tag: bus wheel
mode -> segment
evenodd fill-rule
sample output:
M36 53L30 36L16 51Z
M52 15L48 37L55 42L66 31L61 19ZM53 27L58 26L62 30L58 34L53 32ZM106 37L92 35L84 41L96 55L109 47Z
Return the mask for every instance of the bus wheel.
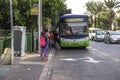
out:
M60 47L61 50L65 48L64 47Z
M86 49L86 46L84 46L80 48L85 49Z
M83 49L86 49L86 46L84 46Z

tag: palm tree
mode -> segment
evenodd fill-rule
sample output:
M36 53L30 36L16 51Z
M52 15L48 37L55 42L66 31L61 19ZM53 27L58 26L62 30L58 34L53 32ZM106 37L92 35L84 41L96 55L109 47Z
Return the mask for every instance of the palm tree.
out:
M120 7L120 2L116 0L104 0L104 2L109 11L109 21L110 19L109 24L109 28L111 31L111 27L114 17L115 13L113 9Z
M100 14L103 10L103 6L104 7L102 2L98 1L97 2L91 1L89 3L89 1L85 4L86 6L86 8L91 14L92 15L94 16L95 28L97 24L96 23L96 16L97 18L97 15L99 20ZM99 22L100 23L98 20L98 24L100 26ZM94 21L92 19L91 17L91 21Z
M94 20L95 26L94 24L95 28L97 24L96 20L97 14L97 3L93 1L91 1L91 4L92 12L94 16Z
M92 6L92 1L89 1L85 4L86 6L87 11L90 13L90 22L91 20L90 24L93 25L93 15L94 17Z
M116 12L120 14L120 10L116 10L118 11Z
M105 7L102 2L98 1L96 3L96 10L97 8L96 12L97 10L98 22L98 26L100 26L100 19L99 21L101 12L105 10Z

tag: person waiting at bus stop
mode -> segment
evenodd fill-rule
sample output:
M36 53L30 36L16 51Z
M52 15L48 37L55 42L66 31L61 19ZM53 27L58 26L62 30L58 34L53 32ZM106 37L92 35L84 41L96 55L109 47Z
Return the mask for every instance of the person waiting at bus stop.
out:
M40 43L40 54L41 60L47 61L46 55L47 51L47 45L48 41L47 43L47 37L45 36L45 32L41 32Z
M53 46L54 36L52 31L49 31L49 36L50 34L49 39L49 47L51 48Z

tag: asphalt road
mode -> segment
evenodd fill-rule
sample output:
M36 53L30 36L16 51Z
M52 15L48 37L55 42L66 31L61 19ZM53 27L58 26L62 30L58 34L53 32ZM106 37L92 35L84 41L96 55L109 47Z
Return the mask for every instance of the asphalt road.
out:
M92 41L90 45L90 46L85 49L75 48L69 48L60 50L56 50L55 54L55 58L54 60L52 69L50 79L48 80L120 80L120 44L105 44L102 42L96 42Z

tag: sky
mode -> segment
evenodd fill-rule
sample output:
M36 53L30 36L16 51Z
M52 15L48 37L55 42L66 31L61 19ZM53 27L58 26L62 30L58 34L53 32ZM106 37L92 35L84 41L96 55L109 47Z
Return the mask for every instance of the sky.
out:
M87 3L89 1L104 1L102 0L66 0L66 2L65 2L67 5L68 9L72 9L72 13L75 14L84 14L86 11L85 7L85 3Z

